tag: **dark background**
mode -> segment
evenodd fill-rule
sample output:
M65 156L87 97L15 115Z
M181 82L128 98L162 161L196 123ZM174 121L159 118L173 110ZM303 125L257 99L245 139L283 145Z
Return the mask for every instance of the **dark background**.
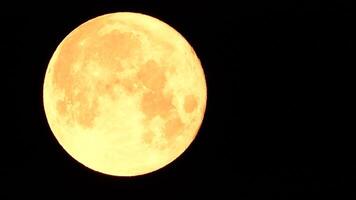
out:
M123 199L138 197L152 199L203 197L225 199L229 197L245 199L270 198L278 199L327 198L355 199L355 160L354 129L349 129L353 115L351 97L355 90L352 85L354 77L351 71L355 66L350 52L354 51L355 25L352 1L329 2L325 1L300 1L260 2L236 3L232 1L150 1L107 1L77 3L60 1L40 2L27 1L1 5L1 82L2 118L0 167L1 171L1 199L13 199L20 196L55 198L92 197ZM206 75L208 91L208 103L204 121L196 139L185 153L175 161L163 169L144 176L129 178L120 178L93 172L72 159L59 145L52 134L46 120L42 103L42 86L47 65L56 47L67 34L82 23L99 15L121 11L139 12L161 19L179 31L191 44L200 58Z

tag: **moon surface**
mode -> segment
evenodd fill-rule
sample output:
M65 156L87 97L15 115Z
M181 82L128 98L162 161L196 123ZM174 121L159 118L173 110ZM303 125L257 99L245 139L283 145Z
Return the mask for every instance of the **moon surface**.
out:
M207 88L203 69L199 60L193 49L183 36L167 24L155 18L143 14L124 12L119 12L100 16L85 22L75 29L59 44L50 61L45 76L43 88L43 97L45 112L51 130L61 146L75 159L90 169L106 174L118 176L134 176L149 173L159 169L170 163L183 153L193 141L203 120L207 98Z

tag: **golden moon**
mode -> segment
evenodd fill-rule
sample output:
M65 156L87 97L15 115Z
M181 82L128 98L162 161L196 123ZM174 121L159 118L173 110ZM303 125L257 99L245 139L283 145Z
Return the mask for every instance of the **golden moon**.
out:
M100 16L83 23L64 38L55 51L49 63L44 80L43 91L43 100L45 112L51 130L61 146L75 159L90 169L106 174L118 176L134 176L149 173L159 169L172 162L185 151L195 138L202 123L206 107L207 95L206 83L203 69L199 60L190 44L174 29L165 23L155 18L142 14L126 12L120 12Z

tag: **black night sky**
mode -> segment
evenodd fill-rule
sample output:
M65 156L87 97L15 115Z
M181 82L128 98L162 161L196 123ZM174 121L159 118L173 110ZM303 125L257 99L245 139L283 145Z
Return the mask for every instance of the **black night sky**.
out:
M355 189L356 166L353 160L356 152L353 138L354 128L350 129L352 111L351 106L351 97L354 90L351 86L351 69L356 67L350 53L354 51L355 25L352 1L339 1L335 3L323 1L249 1L242 3L231 1L127 1L101 0L74 4L62 1L52 1L1 3L1 98L2 102L1 157L0 161L1 177L0 199L20 199L36 197L70 199L74 198L125 199L131 198L166 199L199 198L230 199L300 199L304 197L350 199L356 198ZM99 15L121 11L139 12L153 16L169 24L181 33L194 48L202 63L206 75L208 91L208 100L205 118L197 137L187 151L175 161L163 169L144 176L129 178L121 178L96 173L80 164L68 155L57 142L51 132L45 117L42 101L42 86L47 65L55 48L68 33L82 23Z

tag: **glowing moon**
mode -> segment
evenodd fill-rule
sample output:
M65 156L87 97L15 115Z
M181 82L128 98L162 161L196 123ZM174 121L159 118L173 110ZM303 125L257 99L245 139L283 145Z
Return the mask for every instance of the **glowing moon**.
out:
M160 169L174 160L185 151L194 139L202 122L205 110L207 97L207 91L204 73L199 60L191 46L176 30L159 20L142 14L124 12L104 15L88 21L76 28L59 44L50 61L46 72L43 89L43 99L46 116L51 129L59 143L71 156L84 165L94 170L107 174L121 176L132 176L144 174Z

